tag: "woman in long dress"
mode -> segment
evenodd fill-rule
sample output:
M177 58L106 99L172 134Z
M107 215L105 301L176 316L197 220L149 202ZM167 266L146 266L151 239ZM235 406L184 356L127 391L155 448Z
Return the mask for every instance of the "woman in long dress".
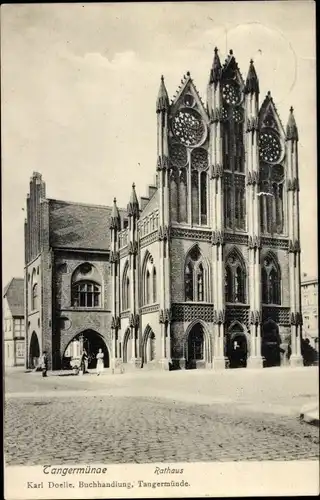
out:
M103 353L101 348L100 348L98 353L96 356L97 362L96 371L97 369L97 373L98 377L103 371L104 367L104 353Z

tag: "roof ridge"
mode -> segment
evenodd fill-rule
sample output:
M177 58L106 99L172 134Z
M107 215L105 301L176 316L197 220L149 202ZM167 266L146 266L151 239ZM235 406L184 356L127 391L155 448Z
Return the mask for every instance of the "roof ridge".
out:
M94 204L82 202L77 202L73 201L65 200L54 198L47 198L48 201L58 202L67 204L72 205L86 206L94 208L102 208L110 210L112 210L112 206L106 205ZM117 208L121 211L126 211L126 209L124 208Z

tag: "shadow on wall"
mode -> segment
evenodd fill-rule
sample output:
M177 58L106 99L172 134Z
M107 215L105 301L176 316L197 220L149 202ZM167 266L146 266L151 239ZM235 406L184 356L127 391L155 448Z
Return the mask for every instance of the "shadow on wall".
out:
M304 366L307 366L318 365L319 357L317 350L313 348L310 344L310 340L308 339L302 339L301 346L301 353L303 358Z

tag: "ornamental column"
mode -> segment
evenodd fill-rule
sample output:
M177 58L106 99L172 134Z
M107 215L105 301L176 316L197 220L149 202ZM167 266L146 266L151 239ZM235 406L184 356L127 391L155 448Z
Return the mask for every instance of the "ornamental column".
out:
M248 366L255 368L262 368L263 362L261 355L261 295L260 262L260 221L258 196L259 174L258 129L259 91L259 81L254 67L253 60L251 60L244 90L245 98L245 124L246 166L247 177L246 181L247 185L246 190L247 216L248 246L248 269L249 273L248 288L248 301L250 305L250 355L248 359Z
M299 184L298 161L298 132L293 112L293 108L291 107L286 130L287 146L287 162L288 182L287 186L288 192L288 225L289 247L289 279L290 299L291 321L291 347L290 366L303 366L303 359L301 353L302 320L301 309L300 243L299 206Z
M131 333L131 344L132 352L130 361L137 367L139 364L137 350L137 337L139 326L138 295L137 296L138 286L137 279L138 261L137 263L138 255L138 244L137 223L139 219L140 213L139 205L135 189L135 184L133 184L130 200L127 207L127 211L129 220L129 264L130 286L130 313L129 322Z
M158 275L159 283L158 291L159 299L160 350L160 357L159 362L162 369L169 369L169 360L171 356L171 350L168 354L168 329L170 334L170 327L166 318L171 316L171 302L170 271L169 238L170 240L170 211L169 188L170 176L169 178L168 145L168 125L169 99L162 75L156 106L157 118L157 151L158 157L157 166L159 182L158 192L159 194L159 228L158 232L159 248L159 271Z
M223 253L224 235L223 206L223 184L222 180L223 174L222 139L222 110L221 87L221 80L222 68L218 53L218 49L215 47L213 63L210 73L207 92L208 110L210 121L210 166L211 170L210 181L210 192L211 198L209 218L212 229L212 251L211 255L212 275L212 285L214 309L213 342L213 369L224 369L226 366L226 360L224 354L224 332L225 310L224 275L224 257Z
M116 367L117 349L117 343L118 331L120 324L120 314L118 310L119 301L118 298L118 285L119 263L119 256L118 233L121 228L120 216L116 202L116 198L114 198L114 202L111 214L110 222L111 240L111 253L110 257L112 281L111 305L112 319L111 325L112 333L111 363L112 374L114 372Z

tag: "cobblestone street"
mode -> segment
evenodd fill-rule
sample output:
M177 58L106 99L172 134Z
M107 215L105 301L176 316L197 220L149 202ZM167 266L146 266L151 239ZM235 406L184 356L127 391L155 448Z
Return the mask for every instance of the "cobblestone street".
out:
M277 389L270 387L269 405L265 403L268 396L265 388L261 399L256 402L257 381L251 389L254 373L246 375L243 371L225 373L218 378L219 384L212 385L212 374L187 373L141 376L119 377L106 375L99 379L89 375L85 377L63 377L51 376L45 381L37 374L11 373L6 378L5 426L5 444L6 464L11 465L77 463L101 462L106 463L119 463L262 460L298 460L317 459L319 454L319 429L300 422L293 410L297 404L291 393L291 407L287 399L279 400ZM304 396L313 395L317 386L315 370L308 373L292 371L290 377L299 379L302 387L295 386L296 400L300 403ZM277 376L285 390L287 373L271 375L263 371L261 375L261 390L266 387L266 378ZM237 381L238 391L231 390ZM163 392L155 388L163 386Z

